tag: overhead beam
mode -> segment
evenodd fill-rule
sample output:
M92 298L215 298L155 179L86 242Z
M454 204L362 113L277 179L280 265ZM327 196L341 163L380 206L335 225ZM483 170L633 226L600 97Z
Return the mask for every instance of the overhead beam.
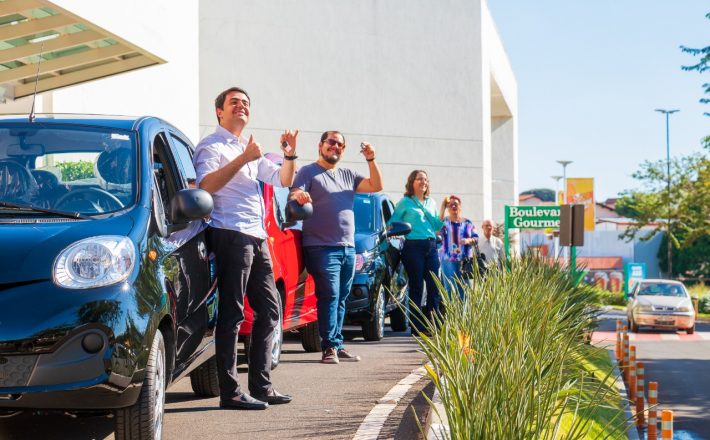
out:
M87 30L85 31L62 35L56 38L45 41L43 45L36 43L30 43L10 49L0 50L0 63L4 63L25 58L43 53L53 52L51 51L66 49L90 43L107 37L98 32L93 30Z
M91 49L86 51L41 62L39 66L39 75L49 73L83 65L110 58L113 58L135 52L132 49L119 44L99 48ZM24 66L3 71L0 71L0 83L32 77L37 74L37 64L29 64Z
M4 16L22 12L44 6L43 4L36 0L6 0L0 3L0 16Z
M88 81L157 64L154 60L143 55L102 65L41 80L37 84L37 93ZM14 95L16 99L33 94L35 83L31 81L27 83L15 86L14 91Z
M0 27L0 40L8 40L31 36L44 32L50 31L77 23L77 21L74 17L62 15L57 15L44 18L34 19L15 25L9 25Z

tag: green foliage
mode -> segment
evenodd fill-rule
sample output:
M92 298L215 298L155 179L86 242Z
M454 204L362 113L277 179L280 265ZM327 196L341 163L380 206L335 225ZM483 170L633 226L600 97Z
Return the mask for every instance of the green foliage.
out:
M647 161L642 164L640 170L634 173L632 177L644 183L642 189L623 192L621 197L617 200L616 209L621 215L634 219L635 224L626 229L620 237L630 240L637 236L644 241L652 238L656 233L668 231L667 221L670 216L670 235L672 242L673 273L694 277L710 275L710 264L707 260L710 250L710 163L706 155L697 154L672 160L670 193L668 189L666 161L653 162ZM667 268L667 233L659 250L659 261L662 267Z
M681 68L686 71L695 71L702 74L710 68L710 45L702 48L691 48L684 46L680 46L681 51L689 54L695 57L699 57L698 63L688 66L682 66ZM705 147L710 149L710 134L701 141ZM710 83L704 83L702 86L705 94L710 96ZM706 104L710 103L710 98L701 98L699 102ZM704 116L710 116L710 113L706 112L705 111ZM710 20L710 12L705 17Z
M556 200L555 191L545 188L537 188L522 192L521 195L532 194L541 200L547 202L553 202Z
M56 165L60 169L62 176L62 181L66 182L78 180L95 177L93 163L89 161L83 161L71 162L61 162Z
M597 300L598 305L605 305L626 306L627 302L624 296L624 292L612 292L605 289L598 288L593 286L589 287L594 290L596 294Z
M596 324L596 292L587 285L575 285L569 273L559 267L551 267L533 257L509 262L509 270L490 270L484 279L477 278L471 286L465 286L465 299L461 300L457 294L449 297L441 285L445 315L425 321L431 337L424 335L417 341L431 363L428 373L440 393L452 439L547 439L624 438L624 416L619 407L619 397L613 386L610 364L600 369L592 359L596 349L587 343L587 336Z

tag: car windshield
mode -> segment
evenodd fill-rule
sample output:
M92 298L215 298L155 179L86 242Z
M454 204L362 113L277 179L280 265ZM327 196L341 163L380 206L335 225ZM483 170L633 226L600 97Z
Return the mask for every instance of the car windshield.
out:
M375 220L375 205L370 197L365 195L356 195L354 202L355 230L356 233L370 233L374 232L376 227Z
M5 217L19 213L26 215L51 215L50 210L86 215L93 215L114 212L135 204L137 183L136 161L137 153L135 137L133 133L121 130L74 126L47 125L39 123L27 124L8 124L0 124L0 214Z
M686 296L685 292L682 286L677 284L669 283L655 283L651 284L642 284L639 290L638 295L643 296L657 296L680 297Z

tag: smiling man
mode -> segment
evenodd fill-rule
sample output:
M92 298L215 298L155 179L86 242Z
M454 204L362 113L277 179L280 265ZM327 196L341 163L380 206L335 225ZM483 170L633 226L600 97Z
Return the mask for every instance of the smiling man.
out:
M301 204L312 202L314 215L303 222L303 252L307 270L314 278L316 290L319 332L321 337L322 363L335 364L341 361L359 361L360 357L349 352L344 348L342 330L345 311L345 303L353 281L355 266L354 232L355 228L353 207L355 192L376 192L382 190L381 174L375 159L375 150L368 142L361 143L361 151L368 164L370 174L367 178L352 170L336 166L347 148L344 137L339 131L327 131L322 134L319 146L319 157L316 162L302 167L297 174L290 196Z
M196 166L198 187L212 194L214 202L208 233L210 246L216 257L219 295L217 327L215 337L221 407L231 409L266 409L269 404L282 404L291 402L291 397L277 392L271 384L271 350L275 330L279 317L278 292L275 285L264 225L264 208L259 181L279 187L289 187L293 181L297 133L287 131L280 136L285 159L281 168L263 156L260 144L242 135L250 115L250 98L244 89L233 87L219 94L215 101L215 110L219 125L214 133L207 136L197 145L193 161ZM244 298L246 294L255 313L249 355L248 381L250 394L243 391L239 384L236 365L236 345L239 328L244 319Z

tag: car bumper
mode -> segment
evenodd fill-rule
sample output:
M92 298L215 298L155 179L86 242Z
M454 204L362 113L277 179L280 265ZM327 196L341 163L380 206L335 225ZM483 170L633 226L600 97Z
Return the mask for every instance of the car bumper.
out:
M346 319L349 321L356 321L371 318L371 292L373 292L374 279L374 275L367 273L356 273L353 282L349 295L346 302Z
M34 408L39 409L106 409L124 407L134 403L139 393L141 381L139 363L142 354L149 312L142 316L134 303L137 296L132 286L125 284L82 291L59 289L49 280L7 289L0 299L0 319L2 326L0 337L0 409Z
M657 313L643 312L634 315L634 322L639 326L648 326L660 328L679 328L684 329L693 327L695 320L693 314L677 313Z

